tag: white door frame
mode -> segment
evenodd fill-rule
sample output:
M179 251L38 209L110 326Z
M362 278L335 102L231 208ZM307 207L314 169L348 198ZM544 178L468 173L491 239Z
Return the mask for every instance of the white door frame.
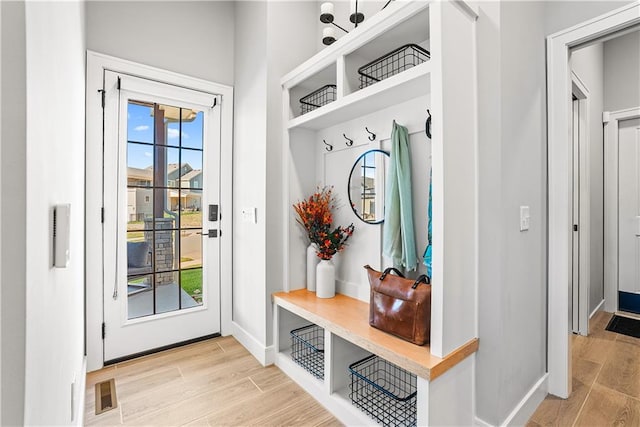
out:
M571 48L586 43L598 41L640 23L640 0L547 37L547 56L548 142L548 246L548 354L549 392L565 399L571 394L571 346L570 342L571 322L570 304L571 234L571 85L569 57Z
M604 280L605 310L611 312L618 312L618 200L618 154L619 132L619 121L640 118L640 107L617 111L603 113L604 133L604 217L605 221L604 226Z
M574 331L584 336L588 335L589 304L590 274L589 264L590 256L590 181L590 127L589 123L590 101L589 90L576 73L571 72L572 94L576 96L579 104L579 140L577 150L579 154L578 165L578 171L574 171L573 179L579 178L578 230L579 238L579 247L578 251L579 267L578 282L579 286L578 311L573 313L574 320L577 316L578 329ZM571 309L572 313L575 308L575 298Z
M85 190L86 196L85 215L86 239L85 259L87 372L103 368L103 346L102 333L103 311L103 287L101 282L103 266L102 229L101 217L103 178L102 174L103 160L103 140L102 103L103 73L104 69L183 87L221 95L221 126L220 212L221 218L219 226L221 231L220 252L220 293L221 335L229 335L232 331L232 269L232 154L233 96L233 87L195 78L113 57L87 50L86 115L86 173Z

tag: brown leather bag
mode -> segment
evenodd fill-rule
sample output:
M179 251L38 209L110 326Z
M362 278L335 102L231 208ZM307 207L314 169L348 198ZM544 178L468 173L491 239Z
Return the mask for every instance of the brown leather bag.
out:
M418 345L423 345L430 340L431 293L430 279L425 275L421 275L417 280L405 279L398 270L391 267L382 272L377 271L366 265L367 272L371 288L370 295L369 325L397 336ZM390 274L393 270L397 275Z

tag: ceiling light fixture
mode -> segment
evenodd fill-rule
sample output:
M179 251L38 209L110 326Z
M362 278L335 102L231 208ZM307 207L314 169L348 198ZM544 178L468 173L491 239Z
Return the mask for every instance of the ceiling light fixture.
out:
M336 41L334 26L346 33L350 32L334 22L335 17L334 14L334 5L330 2L321 3L321 8L320 21L326 24L330 24L334 27L328 26L323 28L322 42L326 45L330 45ZM365 18L364 14L358 10L358 0L355 0L355 5L354 12L350 14L349 21L354 24L354 28L357 28L358 24L362 23ZM388 0L381 10L387 7L392 0Z

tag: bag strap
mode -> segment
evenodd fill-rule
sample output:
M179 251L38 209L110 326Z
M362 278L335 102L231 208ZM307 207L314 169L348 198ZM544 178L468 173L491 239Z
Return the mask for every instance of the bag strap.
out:
M416 289L420 283L429 284L430 284L430 279L427 275L423 274L422 273L416 280L412 286L412 289Z
M380 281L383 281L386 277L391 271L395 272L398 277L404 278L404 275L397 269L393 267L389 267L385 269L383 273L380 277Z

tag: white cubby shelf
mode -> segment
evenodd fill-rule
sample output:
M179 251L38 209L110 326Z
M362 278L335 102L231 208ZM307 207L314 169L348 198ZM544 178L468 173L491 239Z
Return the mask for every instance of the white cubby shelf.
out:
M471 425L474 421L474 361L477 348L477 195L478 181L476 34L476 13L463 1L451 2L409 0L391 2L388 6L281 78L283 106L283 236L284 246L282 291L273 295L275 363L347 425L369 425L376 422L352 405L349 396L349 365L371 354L375 354L417 376L417 425ZM325 301L305 289L306 242L291 209L291 205L306 198L320 187L331 184L343 201L350 199L344 194L353 162L363 151L388 147L393 122L409 128L412 147L412 174L420 200L414 201L414 217L419 218L426 247L426 198L429 179L432 187L432 289L430 346L416 346L370 327L368 323L368 285L362 266L366 263L380 270L387 266L380 252L383 225L360 224L347 207L335 215L337 224L357 223L357 229L345 252L336 257L336 274L339 294ZM364 88L359 87L358 69L385 54L407 44L415 44L430 52L428 60ZM290 355L290 330L314 323L324 329L324 379L320 381L293 361ZM301 115L299 98L327 84L336 85L335 101ZM428 109L432 114L430 139L423 132ZM364 128L373 130L378 136L371 142ZM356 140L352 146L344 146L347 136Z
M350 94L310 112L292 119L287 124L287 129L302 128L316 130L324 129L333 125L366 115L379 110L381 105L391 105L398 104L417 96L427 94L430 87L430 73L431 65L428 61L382 81Z

